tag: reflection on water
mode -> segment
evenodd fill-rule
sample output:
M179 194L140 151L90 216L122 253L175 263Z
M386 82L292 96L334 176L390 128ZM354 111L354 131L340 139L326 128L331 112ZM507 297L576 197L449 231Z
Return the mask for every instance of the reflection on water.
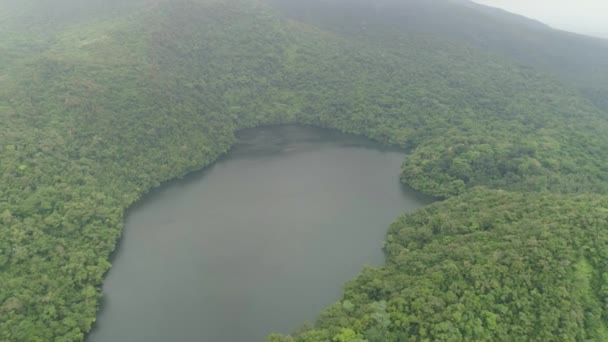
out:
M330 146L337 147L361 147L385 151L393 151L397 152L398 150L375 143L365 138L349 134L345 134L337 131L320 129L312 127L293 125L287 125L283 126L272 126L243 130L236 135L239 141L231 151L230 158L255 158L267 156L276 157L282 153L286 153L319 149Z
M431 201L399 184L399 170L404 153L386 149L365 139L326 130L300 126L275 126L242 131L239 135L240 141L228 155L206 170L162 186L130 211L120 246L103 288L104 298L97 325L87 340L91 342L138 341L212 341L216 342L261 341L271 332L290 332L306 321L312 321L323 308L339 299L343 283L356 275L364 264L379 265L383 262L382 245L387 227L400 213L420 207Z

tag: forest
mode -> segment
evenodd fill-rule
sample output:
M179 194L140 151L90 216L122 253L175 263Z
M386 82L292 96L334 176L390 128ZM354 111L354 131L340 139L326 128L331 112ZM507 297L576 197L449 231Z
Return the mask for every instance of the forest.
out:
M369 2L352 0L344 16L344 0L299 2L288 0L176 0L80 1L0 0L0 257L0 341L82 341L93 326L100 301L100 289L123 226L126 210L147 192L166 181L205 167L230 150L238 129L271 124L301 123L358 134L408 151L400 173L403 183L443 201L397 219L386 234L386 266L366 269L346 286L343 298L291 336L271 335L268 341L572 341L608 339L608 103L608 42L559 32L536 23L471 4L439 0L380 1L372 12ZM401 20L418 12L443 18L436 27L423 20ZM489 25L497 21L486 36L461 22ZM540 43L520 42L522 32Z

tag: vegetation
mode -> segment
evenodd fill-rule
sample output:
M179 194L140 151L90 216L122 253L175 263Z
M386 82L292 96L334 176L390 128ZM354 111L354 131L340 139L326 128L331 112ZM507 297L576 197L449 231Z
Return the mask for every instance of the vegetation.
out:
M367 269L347 285L343 299L326 310L320 317L314 328L306 327L293 338L273 336L269 341L462 341L602 341L608 338L606 327L606 293L608 226L608 201L606 197L588 196L568 196L513 193L476 189L466 194L401 217L390 228L386 244L387 262L384 267Z
M289 10L256 0L130 1L93 1L82 7L77 0L60 0L44 6L40 1L0 0L0 107L0 300L0 341L80 341L93 324L100 294L99 289L121 230L125 209L159 183L208 165L232 146L236 129L260 125L293 122L311 124L359 134L410 150L403 167L403 180L419 190L443 198L462 195L399 220L389 232L387 267L366 270L348 286L344 299L321 316L316 326L291 337L274 336L270 339L303 341L408 340L517 340L529 335L539 340L601 339L605 334L604 297L606 202L602 194L608 193L608 113L595 97L589 97L575 81L571 87L550 68L523 65L497 49L483 50L471 41L370 22L365 27L340 24L340 11L325 10L325 21L289 17ZM584 83L595 95L607 90L596 83ZM481 190L478 185L512 192Z

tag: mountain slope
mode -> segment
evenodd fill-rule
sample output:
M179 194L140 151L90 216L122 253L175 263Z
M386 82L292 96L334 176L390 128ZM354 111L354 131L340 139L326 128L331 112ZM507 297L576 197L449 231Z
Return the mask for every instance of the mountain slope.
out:
M575 85L581 92L604 110L608 110L608 81L606 77L608 73L608 40L604 40L551 29L543 24L520 16L465 0L459 1L433 0L429 1L411 0L400 1L392 0L337 0L321 1L273 0L276 5L292 17L338 32L361 36L372 26L377 33L379 27L384 27L382 34L406 34L417 33L494 52L521 64L556 75L563 83Z
M274 336L268 341L368 341L372 342L429 341L602 341L607 338L605 305L607 300L604 270L607 258L605 246L608 238L608 203L605 198L590 196L567 197L545 194L518 194L477 189L469 193L401 217L390 227L386 244L387 264L380 268L367 268L354 280L347 284L343 299L321 314L314 328L305 326L294 338Z
M36 29L23 28L24 19L2 20L1 49L11 54L0 56L6 67L0 74L0 205L0 341L78 341L92 328L99 299L99 287L110 265L108 259L120 235L125 210L150 189L167 180L204 167L230 149L237 129L267 124L292 122L312 124L360 134L411 150L403 169L403 180L424 192L446 198L464 193L472 209L479 204L465 194L476 185L522 192L538 191L562 193L608 193L608 119L593 102L548 73L520 65L504 56L434 34L416 32L370 20L365 32L347 25L340 31L314 20L296 20L262 1L230 0L94 2L98 6L72 7L72 0L53 2L60 10L50 12L31 0L32 8L5 0L0 3L18 18L30 19ZM603 255L589 252L592 278L605 272ZM579 212L581 203L564 194L563 212ZM537 213L547 225L564 225L562 220L551 221L550 210L540 206ZM596 311L596 305L583 296L572 299L572 305ZM552 287L551 266L540 273ZM580 218L596 222L596 212ZM522 195L503 195L519 203ZM597 292L600 284L592 281L591 288ZM571 226L577 237L582 227ZM563 243L562 234L550 241ZM343 328L360 332L346 322ZM395 278L402 271L389 268ZM604 204L593 197L588 203ZM599 327L588 334L597 337ZM570 278L577 270L566 269ZM514 209L513 223L520 211ZM475 286L466 280L463 286Z

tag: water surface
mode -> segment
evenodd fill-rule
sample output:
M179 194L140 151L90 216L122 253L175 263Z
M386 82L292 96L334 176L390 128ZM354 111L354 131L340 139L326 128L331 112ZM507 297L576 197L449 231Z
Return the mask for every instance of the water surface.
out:
M320 311L340 298L343 284L358 273L364 265L381 265L383 261L382 245L388 225L402 212L413 210L431 201L400 185L399 172L404 152L387 149L368 140L327 130L301 126L276 126L241 131L240 141L227 156L205 170L165 185L149 195L131 211L127 219L123 237L103 287L103 303L95 329L86 340L90 342L123 342L211 341L215 342L263 341L270 332L289 333L306 321L313 321Z

